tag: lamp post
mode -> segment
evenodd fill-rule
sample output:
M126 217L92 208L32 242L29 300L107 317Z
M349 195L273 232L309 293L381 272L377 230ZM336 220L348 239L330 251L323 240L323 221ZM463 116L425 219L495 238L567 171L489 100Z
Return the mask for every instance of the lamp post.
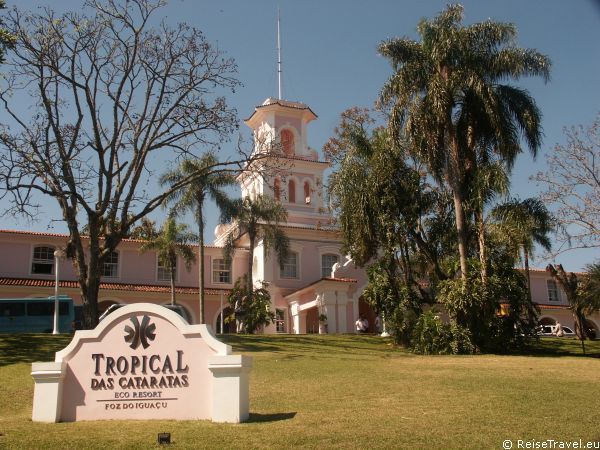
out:
M54 315L53 334L55 335L59 334L59 299L58 295L59 281L59 267L60 259L64 257L64 251L60 249L56 249L54 252L55 268L55 280L54 311Z

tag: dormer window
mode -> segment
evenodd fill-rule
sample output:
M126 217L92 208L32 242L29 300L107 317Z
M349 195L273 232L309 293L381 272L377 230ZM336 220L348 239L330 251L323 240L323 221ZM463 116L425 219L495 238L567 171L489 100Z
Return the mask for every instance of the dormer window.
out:
M283 129L280 133L280 137L283 153L287 156L293 156L295 152L294 149L295 146L294 141L294 135L292 131L288 129Z

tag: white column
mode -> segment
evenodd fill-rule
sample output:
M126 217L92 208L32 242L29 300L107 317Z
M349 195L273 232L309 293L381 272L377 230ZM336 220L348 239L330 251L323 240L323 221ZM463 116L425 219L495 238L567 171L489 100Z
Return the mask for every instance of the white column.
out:
M347 322L348 324L347 315L347 307L348 297L346 292L337 291L337 298L338 320L338 333L347 333L351 331L347 329Z
M295 334L300 334L300 315L298 310L298 306L299 306L298 302L292 302L290 305L290 310L292 322L292 328L293 326L292 333Z
M336 302L336 295L335 291L324 291L321 296L323 302L323 306L324 312L327 317L328 330L328 334L333 334L339 332L338 321L337 319L339 314L337 313Z
M252 358L244 355L217 355L209 358L208 367L213 376L212 383L212 395L211 416L213 422L241 423L249 418L249 373L252 366Z
M35 382L32 416L32 421L37 422L57 422L60 420L62 401L62 389L63 381L66 371L66 363L62 362L37 362L32 364L32 370L31 374Z

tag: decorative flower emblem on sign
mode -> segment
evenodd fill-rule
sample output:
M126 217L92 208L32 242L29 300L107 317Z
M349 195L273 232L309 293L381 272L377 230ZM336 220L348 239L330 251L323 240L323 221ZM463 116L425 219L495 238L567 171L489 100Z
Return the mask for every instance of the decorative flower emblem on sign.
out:
M124 329L126 333L124 339L126 343L130 343L131 349L136 349L141 344L145 350L150 345L148 341L153 341L155 338L155 331L156 327L155 324L150 324L150 319L147 315L143 315L141 325L136 317L130 317L134 327L133 329L127 324Z

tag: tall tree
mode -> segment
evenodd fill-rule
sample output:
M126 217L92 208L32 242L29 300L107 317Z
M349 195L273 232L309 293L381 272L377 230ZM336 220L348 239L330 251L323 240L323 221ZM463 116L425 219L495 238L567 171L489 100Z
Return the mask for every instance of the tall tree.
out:
M183 224L178 224L174 217L169 217L162 226L159 234L146 242L140 247L140 251L144 252L152 250L156 251L158 259L162 266L169 271L170 277L171 305L176 305L175 281L176 282L177 261L178 257L182 258L188 271L191 269L191 264L196 261L196 256L190 243L197 240L197 236L189 231L187 225Z
M526 274L529 299L531 302L531 284L529 260L533 253L536 244L548 251L551 251L552 243L549 236L556 228L556 221L542 201L536 198L529 198L521 200L515 198L498 205L493 208L491 215L495 222L495 227L505 242L507 242L522 259Z
M548 78L550 62L547 57L536 51L517 47L514 41L517 33L515 25L489 21L463 26L463 7L456 4L450 6L433 20L423 19L417 27L421 42L404 39L392 39L379 45L379 52L391 61L394 72L381 91L380 100L382 105L390 107L389 122L393 137L399 138L403 131L416 155L428 165L431 175L440 183L447 183L453 194L461 274L463 281L467 280L468 239L465 206L467 191L467 175L476 169L477 160L484 161L488 152L493 152L510 166L521 149L520 141L522 136L533 153L539 148L541 135L540 113L533 100L526 91L503 82L508 79L517 79L523 76L538 75Z
M232 227L228 235L224 249L224 257L227 262L231 261L238 240L247 234L249 245L249 254L246 284L246 292L253 292L253 278L252 280L255 247L261 240L267 255L270 249L274 250L277 256L279 264L283 265L289 253L289 239L281 227L287 219L287 211L282 205L271 197L259 194L253 200L249 197L233 200L225 210L222 218L224 222L232 222Z
M561 226L560 233L561 251L570 248L600 248L600 163L600 113L591 125L585 129L581 126L565 129L566 143L555 146L553 150L547 153L546 162L547 171L538 173L533 177L544 189L540 197L547 203L555 206L557 219Z
M200 323L205 323L205 295L204 288L205 284L204 275L205 266L204 261L204 232L205 228L204 209L206 200L210 199L214 200L219 208L224 208L228 199L227 195L223 188L235 184L235 179L232 174L224 172L214 173L209 169L219 164L215 154L209 153L197 159L184 159L177 168L164 174L161 178L161 184L169 186L180 184L182 180L191 177L193 181L184 188L174 191L167 199L166 203L172 205L173 214L182 214L189 210L193 212L198 228L199 247L198 251L199 265L199 289Z
M158 191L151 184L158 160L172 160L182 155L192 157L196 148L210 149L223 143L237 127L236 113L219 94L238 87L235 62L210 44L198 29L182 24L172 27L159 20L163 0L95 1L89 0L80 11L59 15L47 8L38 13L28 13L13 9L7 15L6 28L15 38L15 45L6 62L8 73L0 82L0 102L5 110L0 127L0 195L11 199L10 213L34 215L41 202L56 199L69 232L68 255L72 258L83 300L85 327L94 327L98 321L97 307L101 268L104 260L129 233L131 226L157 208L173 192L193 181L194 175L185 178L165 191ZM81 240L81 227L88 224L89 240ZM237 167L247 160L241 156L238 161L227 161ZM206 171L220 171L224 166L215 166Z

